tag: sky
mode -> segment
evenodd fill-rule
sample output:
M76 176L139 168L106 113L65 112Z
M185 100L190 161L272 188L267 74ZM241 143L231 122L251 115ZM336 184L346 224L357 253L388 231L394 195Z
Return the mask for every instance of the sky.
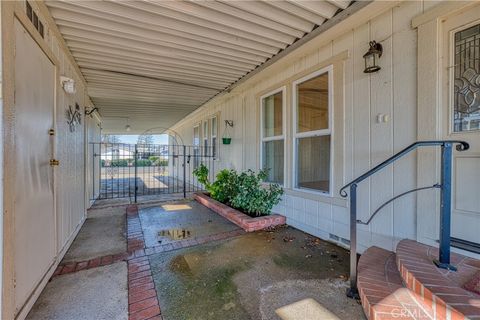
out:
M115 135L119 137L122 143L133 144L137 143L137 142L139 135ZM152 135L154 144L168 144L168 135L164 134L160 135Z

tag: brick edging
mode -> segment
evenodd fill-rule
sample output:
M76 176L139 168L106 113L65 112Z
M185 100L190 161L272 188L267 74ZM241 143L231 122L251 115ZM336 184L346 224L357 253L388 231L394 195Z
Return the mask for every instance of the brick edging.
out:
M133 259L160 253L167 252L189 247L227 239L239 236L246 232L241 229L211 235L177 241L161 245L145 248L143 242L143 235L141 240L139 234L133 236L131 240L127 240L127 245L130 249L129 252L122 253L114 255L108 255L87 260L81 261L74 261L59 265L52 276L52 278L57 276L93 268L112 264L117 262L124 261L128 262Z
M127 229L127 247L129 254L135 257L128 260L128 306L129 320L162 319L159 303L151 271L149 258L145 254L145 243L137 205L130 205L126 207Z
M126 261L130 259L130 254L126 253L119 253L121 254L110 255L94 258L89 260L68 262L63 264L60 264L55 271L52 276L52 278L56 276L61 275L67 274L98 267L103 266L110 265L114 263L122 261Z
M215 200L203 193L195 193L194 198L196 201L227 219L240 227L247 232L251 232L266 229L266 228L286 224L286 217L278 214L273 214L265 216L255 217L251 217L235 209Z

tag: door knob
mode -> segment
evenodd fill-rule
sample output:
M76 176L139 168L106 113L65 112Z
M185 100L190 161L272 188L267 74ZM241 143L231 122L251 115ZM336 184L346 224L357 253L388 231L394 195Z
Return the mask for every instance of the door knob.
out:
M55 159L50 159L50 165L53 166L58 166L60 163L60 161Z

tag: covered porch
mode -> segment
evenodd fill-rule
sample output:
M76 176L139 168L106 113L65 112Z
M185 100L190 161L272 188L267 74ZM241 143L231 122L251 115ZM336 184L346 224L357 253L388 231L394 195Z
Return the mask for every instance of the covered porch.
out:
M2 170L2 319L367 319L480 319L480 143L480 5L474 1L126 1L21 1L1 2L3 155ZM168 135L168 144L153 144L147 137L159 134ZM138 144L127 144L111 137L138 135Z

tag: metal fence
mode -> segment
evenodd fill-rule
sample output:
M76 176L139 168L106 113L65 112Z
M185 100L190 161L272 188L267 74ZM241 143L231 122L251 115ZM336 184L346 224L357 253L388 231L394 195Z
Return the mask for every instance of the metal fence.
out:
M215 150L209 147L197 146L173 145L138 144L110 143L101 143L91 142L90 146L93 159L93 193L97 199L133 198L136 203L138 196L170 194L179 193L186 197L187 193L203 190L203 185L199 183L192 171L201 164L206 165L212 178L214 173L215 158L214 154Z

